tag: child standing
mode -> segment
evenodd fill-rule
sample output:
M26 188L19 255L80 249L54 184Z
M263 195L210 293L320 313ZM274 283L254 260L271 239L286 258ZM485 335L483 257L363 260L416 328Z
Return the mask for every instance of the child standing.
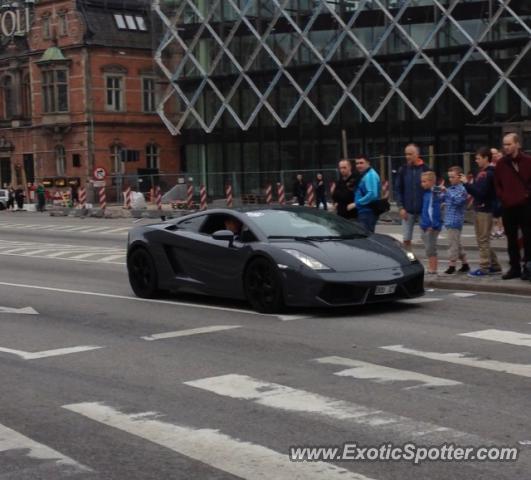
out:
M437 274L438 263L437 252L437 241L442 226L441 215L441 202L440 198L441 188L435 186L436 180L435 172L429 171L423 173L421 177L421 185L424 191L420 225L422 232L422 237L425 247L428 260L428 267L427 274Z
M461 234L464 222L465 211L468 194L461 182L460 176L463 172L459 166L452 166L448 172L448 177L450 185L446 191L441 194L441 200L445 203L445 207L444 225L448 232L449 248L449 267L444 273L450 275L456 273L456 266L458 258L463 264L457 272L465 273L470 271L465 252L461 242Z

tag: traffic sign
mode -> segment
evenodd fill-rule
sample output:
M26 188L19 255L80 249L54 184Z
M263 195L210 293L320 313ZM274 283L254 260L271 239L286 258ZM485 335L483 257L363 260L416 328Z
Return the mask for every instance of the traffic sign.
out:
M107 172L105 168L103 167L97 167L94 169L93 176L94 174L94 179L97 180L101 181L104 180L107 175Z

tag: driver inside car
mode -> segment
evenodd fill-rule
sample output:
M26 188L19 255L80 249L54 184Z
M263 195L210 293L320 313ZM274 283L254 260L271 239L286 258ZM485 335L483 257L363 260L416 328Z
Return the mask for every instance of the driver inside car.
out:
M242 227L242 223L238 220L237 219L232 217L229 217L224 220L225 228L230 231L234 233L235 237L239 237L241 235Z

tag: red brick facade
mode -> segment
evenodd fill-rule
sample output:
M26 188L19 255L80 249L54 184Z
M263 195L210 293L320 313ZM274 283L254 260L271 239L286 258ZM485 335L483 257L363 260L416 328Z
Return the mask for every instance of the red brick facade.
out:
M149 11L139 0L121 3L122 7L104 1L94 14L109 22L102 33L97 32L102 23L87 11L79 0L42 0L31 7L30 32L3 39L0 53L0 184L53 178L79 178L82 184L91 177L95 167L102 166L111 174L143 174L149 167L153 172L174 173L180 170L179 139L170 135L154 110L159 86L152 59ZM130 30L118 28L115 14L138 19ZM137 5L131 11L128 3Z

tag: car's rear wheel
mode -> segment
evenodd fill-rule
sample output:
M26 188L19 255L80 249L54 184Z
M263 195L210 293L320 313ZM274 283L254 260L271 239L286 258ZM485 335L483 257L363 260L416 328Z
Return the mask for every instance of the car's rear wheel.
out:
M264 258L258 258L251 261L246 270L244 276L244 286L247 300L254 309L262 313L275 313L281 311L284 305L281 279L277 267L271 262Z
M158 283L156 267L153 259L149 252L143 248L138 248L129 255L127 262L129 281L132 289L137 296L143 298L155 298L160 292L158 288Z

